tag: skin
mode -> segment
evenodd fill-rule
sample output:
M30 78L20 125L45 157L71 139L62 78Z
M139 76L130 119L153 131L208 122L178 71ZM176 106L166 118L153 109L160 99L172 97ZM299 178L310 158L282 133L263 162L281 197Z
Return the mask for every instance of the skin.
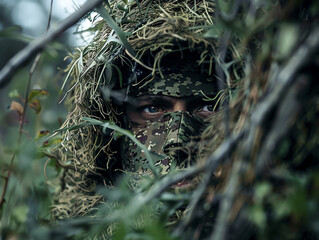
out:
M131 121L140 124L145 122L149 120L154 121L160 118L163 114L176 111L187 111L196 115L203 119L207 118L214 113L214 103L205 101L200 97L173 97L167 96L149 95L134 98L134 104L127 104L126 109L126 114Z

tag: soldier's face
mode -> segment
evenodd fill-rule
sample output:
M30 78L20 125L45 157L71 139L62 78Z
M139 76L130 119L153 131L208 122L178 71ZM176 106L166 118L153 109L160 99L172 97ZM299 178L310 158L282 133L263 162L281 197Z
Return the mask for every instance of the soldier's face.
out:
M205 127L205 120L214 113L215 102L209 101L205 101L202 97L196 96L173 97L157 95L146 95L134 98L132 102L127 104L125 113L129 123L128 128L139 141L147 147L149 151L155 153L154 158L154 164L162 169L162 173L164 174L171 170L173 166L179 168L186 168L195 162L197 152L195 147L187 153L180 150L183 147L190 143L194 137L199 136ZM122 143L122 159L124 170L141 174L150 174L150 169L144 152L134 143L126 137Z
M205 120L214 113L215 102L212 100L216 94L216 79L202 72L194 65L183 62L185 65L163 68L163 77L157 75L146 77L136 81L131 87L128 92L128 99L125 110L126 124L126 128L131 131L135 138L144 145L149 150L153 157L153 164L161 169L161 173L164 174L176 168L179 169L185 168L196 162L197 156L197 144L195 143L207 125ZM121 158L123 165L124 171L140 174L151 174L150 164L143 151L139 148L135 142L125 136L121 142ZM143 75L136 73L136 78Z
M126 114L129 120L130 121L135 123L140 124L144 123L148 121L155 121L161 118L164 114L177 111L184 112L186 111L203 119L205 119L214 113L214 102L209 101L205 101L200 97L189 96L187 97L175 97L163 96L151 95L148 95L135 98L134 104L127 104L126 110Z

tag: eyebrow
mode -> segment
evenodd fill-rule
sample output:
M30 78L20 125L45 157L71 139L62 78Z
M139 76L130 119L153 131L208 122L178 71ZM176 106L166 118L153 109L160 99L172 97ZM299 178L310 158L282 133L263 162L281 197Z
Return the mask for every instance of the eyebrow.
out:
M165 100L165 96L159 95L144 95L146 96L142 96L135 99L135 101L157 101L161 100L159 101Z
M134 107L138 107L140 102L144 101L149 102L150 102L150 104L165 103L169 102L164 96L160 95L144 95L146 96L142 96L135 98L132 97L131 99L127 104L132 106Z
M167 98L174 98L174 97L169 96L157 95L146 95L142 96L132 99L133 100L127 103L132 106L138 107L139 103L143 101L150 102L150 104L156 104L160 103L164 105L168 105L171 103L169 99ZM199 105L206 103L215 102L213 101L206 101L200 96L189 96L184 98L186 100L186 104L191 108L195 108ZM178 99L182 98L180 97L175 97Z

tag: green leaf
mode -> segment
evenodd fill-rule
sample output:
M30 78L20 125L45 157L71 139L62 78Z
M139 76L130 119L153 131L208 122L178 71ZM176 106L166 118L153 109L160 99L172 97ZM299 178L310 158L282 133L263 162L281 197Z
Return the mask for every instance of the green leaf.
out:
M150 151L147 149L145 145L138 141L130 131L123 129L115 125L108 122L103 122L95 119L84 117L82 119L88 122L82 124L93 125L99 125L103 127L103 132L107 128L111 129L120 133L128 137L140 148L144 151L147 160L148 160L150 167L156 178L159 178L159 169L156 169L154 164L155 162L152 156Z
M37 115L41 110L41 104L39 100L35 99L36 100L33 100L30 102L29 103L30 108L34 110Z
M169 192L166 192L161 195L161 200L164 201L170 201L174 202L179 201L184 201L189 200L190 196L190 194L188 193L183 193L177 194Z
M48 140L44 141L42 146L45 148L48 147L52 146L54 144L60 144L62 141L63 140L59 137L55 137L57 138L51 138Z
M41 138L50 134L51 133L47 130L41 130L40 132L39 130L35 139L36 140L40 139Z
M118 73L120 88L122 88L123 80L122 72L121 71L118 66L117 66L113 64L112 65L116 70Z
M0 31L0 38L10 38L15 39L28 43L32 41L34 39L32 38L24 35L18 32L22 29L20 26L14 25L16 26L11 26L7 28Z
M66 77L65 78L59 93L59 95L63 93L62 92L66 84L68 79L77 63L78 63L79 59L78 59L75 61L74 62L68 72Z
M253 207L251 213L251 217L253 221L258 227L263 228L265 227L266 221L266 216L263 208L259 205Z
M260 202L271 192L272 188L270 184L271 183L263 182L256 185L255 191L255 195L256 201Z
M28 97L28 101L31 101L35 98L39 96L41 96L48 95L48 91L44 90L39 90L41 89L37 90L39 89L33 89L35 90L31 90Z
M125 238L126 234L126 228L124 224L125 223L120 223L118 227L116 232L113 237L114 240L123 240L127 238Z
M283 200L279 201L281 200L276 199L277 201L273 203L274 210L275 212L275 216L279 219L281 219L287 216L291 213L291 206L287 201Z
M13 209L12 216L14 218L20 223L24 223L26 221L28 212L29 210L28 206L24 205L19 205L21 206L18 206Z
M299 36L298 27L293 24L282 24L280 27L280 29L278 39L278 43L277 47L278 57L282 57L282 58L286 57L292 52L295 45Z
M9 97L12 98L20 98L20 95L17 89L15 89L9 92Z
M220 27L217 25L213 26L211 26L208 31L204 34L204 38L211 38L216 39L220 38L221 34L222 34L222 30L221 27Z
M132 56L136 56L135 52L127 40L127 33L126 33L118 26L110 15L108 11L102 6L101 6L97 8L97 12L103 17L111 28L115 31L122 43L122 44L128 51Z

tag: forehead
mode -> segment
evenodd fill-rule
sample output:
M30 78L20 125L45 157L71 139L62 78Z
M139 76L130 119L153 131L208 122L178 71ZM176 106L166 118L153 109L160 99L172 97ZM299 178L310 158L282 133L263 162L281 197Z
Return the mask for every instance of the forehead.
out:
M156 63L151 61L154 58L150 54L145 56L150 58L142 59L144 63L146 63L150 66L154 66L153 72L139 64L134 65L134 70L131 68L128 69L128 94L134 97L145 95L160 95L176 97L197 96L203 96L208 95L213 96L217 94L216 89L217 91L216 77L212 73L211 68L211 64L201 59L200 54L196 52L185 51L181 52L177 51L163 56Z
M145 95L141 96L134 98L134 101L138 103L145 102L145 103L149 102L158 103L173 102L171 103L183 101L188 104L195 103L199 101L206 101L202 99L204 98L203 97L197 96L190 96L180 97L176 97L161 95ZM211 97L210 95L209 97Z
M212 96L216 94L216 80L204 73L202 73L193 68L192 69L178 68L170 68L164 70L162 75L157 74L153 76L148 80L141 81L137 83L132 85L131 91L130 95L136 97L146 95L159 95L175 97L206 96Z

